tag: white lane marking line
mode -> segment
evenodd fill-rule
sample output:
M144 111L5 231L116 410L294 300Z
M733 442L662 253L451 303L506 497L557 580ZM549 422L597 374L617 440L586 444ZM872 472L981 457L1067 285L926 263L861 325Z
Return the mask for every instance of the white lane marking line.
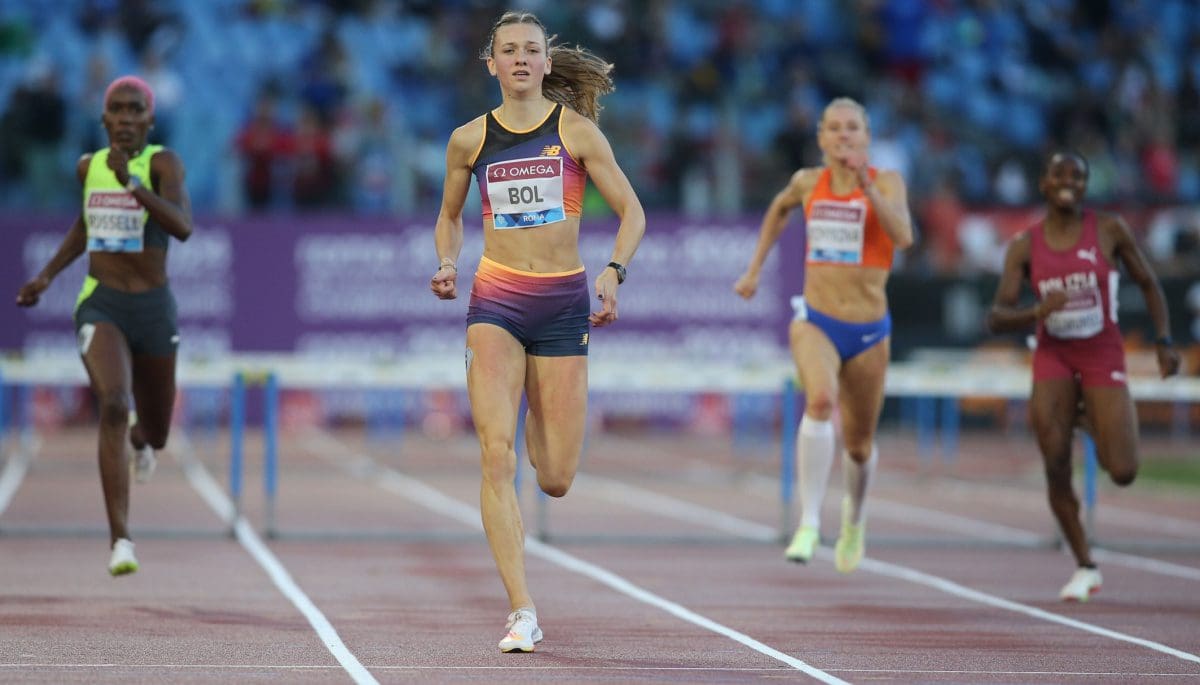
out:
M957 674L980 675L1032 675L1057 677L1068 676L1115 676L1120 678L1147 677L1200 678L1200 674L1184 673L1135 673L1113 672L1029 671L941 670L901 669L838 669L842 672L863 673L912 674Z
M909 568L864 557L861 567L883 575L923 585L966 599L1074 628L1102 636L1138 645L1188 661L1200 663L1200 656L1179 650L1157 642L1137 637L1049 612L972 589L946 579Z
M270 551L243 517L238 516L234 527L235 535L241 544L267 573L276 586L306 618L322 642L355 682L361 685L378 685L378 681L371 674L347 648L334 628L323 614L297 584L283 565ZM235 512L234 504L204 467L197 459L180 455L185 474L192 486L223 522L231 520ZM184 449L190 454L184 438L176 437L177 441L185 444Z
M1092 556L1104 562L1181 578L1200 581L1200 569L1151 558L1138 556L1101 548L1093 548Z
M185 669L200 670L232 670L245 669L287 671L294 670L300 671L309 670L326 670L341 671L340 667L336 666L260 664L198 664L194 663L180 664L163 663L147 664L101 663L90 664L85 663L0 663L0 668L45 668L50 669L61 668L80 669L95 668L138 669L142 670L161 669L181 670Z
M658 514L742 537L747 537L764 542L775 542L778 538L778 531L772 527L753 523L729 514L667 496L654 491L620 482L606 477L581 473L576 476L577 487L586 494L639 509L646 512ZM629 493L634 493L636 497L630 498Z
M880 499L869 499L869 507L874 512L888 512L888 515L910 523L923 524L942 531L951 531L994 540L1024 545L1036 545L1044 542L1045 538L1026 530L916 506Z
M525 671L658 672L737 673L758 673L766 675L780 673L778 668L743 667L630 666L548 665L517 664L504 666L460 665L414 665L373 666L377 671L492 671L515 672ZM188 664L40 663L0 663L0 669L44 668L48 670L109 668L127 670L149 670L160 669L183 670L230 670L309 671L338 670L336 666L322 666L259 664ZM899 669L869 669L839 668L837 672L852 673L1005 675L1074 676L1200 678L1200 674L1186 673L1164 673L1026 671Z
M1120 528L1141 530L1158 534L1167 533L1195 539L1200 537L1200 522L1112 505L1103 505L1096 509L1097 523ZM978 483L956 479L944 479L938 483L941 489L954 492L958 496L977 500L980 496L1007 507L1024 510L1034 501L1033 493L1017 488L994 488L990 490ZM1037 491L1039 505L1044 507L1044 485L1040 485L1043 489Z
M594 580L634 599L663 610L685 621L732 639L760 653L775 659L824 683L845 685L845 681L743 634L640 587L620 576L528 536L525 543L527 553ZM416 479L376 464L367 456L352 452L347 459L347 468L360 472L372 472L379 486L409 499L433 511L458 521L474 529L483 530L481 512ZM318 432L314 437L322 441L330 451L346 452L347 448L329 435Z
M0 515L6 510L21 485L35 454L40 449L42 442L38 437L32 434L28 434L25 439L22 439L13 454L6 460L3 471L0 475Z
M1008 600L963 586L943 578L905 567L864 557L859 567L882 575L897 578L936 589L966 599L1088 632L1149 648L1185 660L1200 663L1200 656L1179 650L1160 643L1111 630ZM748 521L743 521L746 538L757 539L763 525ZM689 521L693 519L689 511L697 505L681 501L679 519ZM635 506L641 489L630 486L631 496L624 500L628 505ZM662 503L674 498L663 495L655 510L669 516L671 510ZM822 558L828 558L828 549L821 547Z
M822 682L829 683L846 683L841 679L754 639L746 635L689 610L683 606L637 586L620 576L531 538L526 544L529 552L593 579L635 599L659 608L681 619L725 636L758 652L782 662Z
M1194 539L1200 539L1200 526L1196 522L1170 516L1150 513L1109 505L1096 507L1097 524L1118 527L1133 527L1158 534L1167 533L1188 537Z
M1030 531L892 501L874 496L868 501L872 512L885 513L894 518L902 519L905 523L923 526L940 531L953 531L1000 542L1023 545L1035 545L1043 543L1047 540ZM1093 556L1108 563L1138 570L1190 580L1200 580L1200 569L1171 562L1094 547Z
M942 512L880 499L871 499L869 506L873 512L885 512L908 523L922 524L941 530L950 530L997 541L1028 545L1037 544L1045 540L1028 531ZM1200 569L1164 561L1093 547L1093 556L1107 563L1149 572L1191 580L1200 580Z
M528 553L590 578L634 599L661 609L683 620L734 640L760 653L775 659L826 683L839 684L844 681L789 655L774 649L746 635L689 610L678 604L646 590L617 575L527 536L525 545ZM419 481L386 468L379 468L375 476L380 486L403 496L428 508L479 530L483 529L480 510L462 503Z

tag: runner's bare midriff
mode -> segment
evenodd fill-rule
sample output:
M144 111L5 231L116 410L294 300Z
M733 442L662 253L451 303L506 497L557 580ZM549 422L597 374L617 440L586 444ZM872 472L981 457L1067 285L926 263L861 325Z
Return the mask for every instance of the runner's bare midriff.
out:
M849 322L871 322L883 318L887 311L886 283L889 275L888 271L880 268L835 266L809 263L806 267L804 292L805 300L810 306L824 314Z
M553 273L577 270L582 264L577 245L580 222L580 217L567 216L563 221L527 228L495 229L490 219L484 221L484 257L516 270L538 273Z
M141 253L115 253L93 252L89 254L89 275L107 287L125 292L143 292L163 286L167 283L166 267L166 251L158 248L147 248Z

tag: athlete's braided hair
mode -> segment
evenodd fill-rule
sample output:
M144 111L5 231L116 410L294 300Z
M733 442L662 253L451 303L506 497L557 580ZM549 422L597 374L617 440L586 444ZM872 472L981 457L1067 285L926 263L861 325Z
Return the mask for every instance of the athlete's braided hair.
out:
M547 55L552 62L551 72L545 76L542 86L543 94L552 101L565 105L593 121L597 121L602 107L599 103L600 97L613 91L615 87L610 74L614 66L580 46L571 47L552 44L558 36L548 34L544 25L534 14L528 12L508 11L503 14L491 28L486 45L479 55L484 60L494 57L494 36L500 27L518 23L532 24L540 28L546 37Z

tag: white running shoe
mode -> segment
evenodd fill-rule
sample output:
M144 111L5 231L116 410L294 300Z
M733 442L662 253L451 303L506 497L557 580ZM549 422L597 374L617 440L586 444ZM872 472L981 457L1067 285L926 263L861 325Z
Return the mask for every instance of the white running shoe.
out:
M157 462L156 456L153 449L148 444L139 449L134 449L134 474L136 482L141 483L147 483L151 478L156 468Z
M508 617L506 628L508 631L506 635L499 643L500 652L533 652L535 644L543 639L543 633L537 623L537 617L533 610L523 608L513 611Z
M108 568L110 575L117 576L135 573L140 568L134 553L134 544L130 539L120 538L114 542Z
M1102 577L1097 568L1081 568L1076 570L1066 585L1060 590L1059 597L1064 601L1071 601L1084 602L1100 590L1102 583Z

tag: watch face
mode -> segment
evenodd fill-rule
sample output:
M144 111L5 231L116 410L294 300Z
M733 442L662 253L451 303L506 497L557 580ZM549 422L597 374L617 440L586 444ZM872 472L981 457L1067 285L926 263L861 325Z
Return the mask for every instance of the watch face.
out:
M621 265L615 262L610 262L607 266L612 268L616 271L618 279L619 284L623 283L626 277L626 270L623 265Z

